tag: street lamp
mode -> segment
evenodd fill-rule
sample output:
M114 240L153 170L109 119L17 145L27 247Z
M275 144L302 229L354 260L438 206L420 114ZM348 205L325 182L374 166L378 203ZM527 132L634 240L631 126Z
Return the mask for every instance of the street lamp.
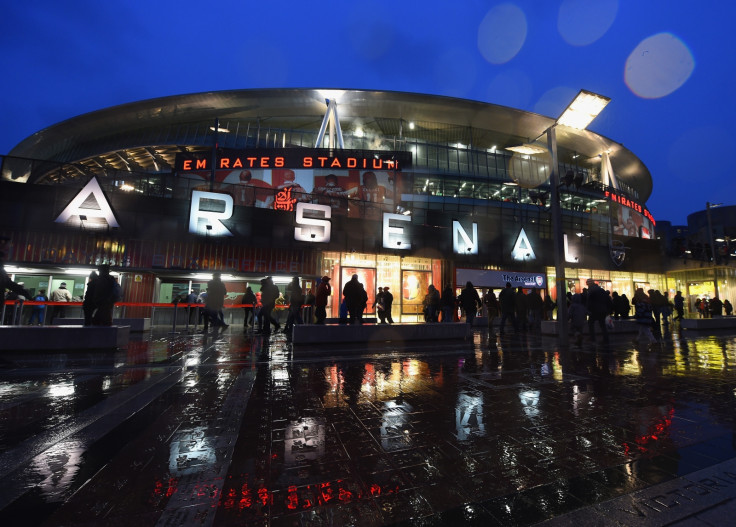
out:
M712 263L713 274L714 290L715 296L718 297L719 295L718 284L717 280L716 259L716 255L714 242L712 222L711 213L711 208L717 207L722 205L722 203L713 204L709 202L706 202L707 223L708 229Z
M550 187L550 206L553 235L557 299L557 324L559 341L563 345L567 345L568 341L566 285L563 248L564 242L559 194L560 181L556 137L556 129L558 125L573 127L581 130L585 129L610 101L611 99L582 89L557 120L547 131L548 150L551 156Z

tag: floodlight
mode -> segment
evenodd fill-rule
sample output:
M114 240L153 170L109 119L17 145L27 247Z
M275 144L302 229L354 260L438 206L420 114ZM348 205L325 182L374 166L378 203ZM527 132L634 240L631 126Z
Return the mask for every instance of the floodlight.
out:
M611 99L607 97L584 90L581 90L576 97L557 120L557 124L567 126L581 130L585 129L600 112L604 109Z

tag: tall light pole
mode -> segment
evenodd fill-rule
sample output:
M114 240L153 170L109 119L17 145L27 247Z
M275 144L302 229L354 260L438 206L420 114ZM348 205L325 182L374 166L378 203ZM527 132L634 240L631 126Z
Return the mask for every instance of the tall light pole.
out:
M565 347L569 341L569 335L567 323L567 310L564 243L564 236L562 228L562 216L559 198L559 187L561 183L559 173L556 134L556 127L560 125L567 126L582 130L586 128L611 100L606 97L582 89L556 121L547 131L548 148L551 155L550 188L550 206L554 249L555 275L557 298L557 326L559 342Z
M713 204L707 201L706 206L707 221L708 231L713 273L714 291L716 297L719 296L716 265L716 258L711 213L711 208L720 206L722 203Z
M219 119L215 117L214 127L210 127L212 131L213 129L214 137L212 154L211 165L211 169L209 191L213 193L216 174L217 153L218 143Z
M214 125L209 128L214 132L214 139L213 144L211 164L210 183L209 188L210 192L214 191L214 186L216 178L217 151L219 146L219 138L218 133L229 133L229 130L226 128L220 127L219 118L215 118Z

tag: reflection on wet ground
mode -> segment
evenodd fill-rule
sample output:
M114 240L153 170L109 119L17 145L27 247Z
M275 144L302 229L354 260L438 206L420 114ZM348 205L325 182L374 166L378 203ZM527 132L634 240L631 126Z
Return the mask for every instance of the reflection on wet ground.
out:
M555 339L529 335L492 338L482 329L468 343L413 345L407 348L294 350L283 334L253 338L232 329L219 336L155 333L115 353L18 354L0 357L0 525L55 525L371 525L403 524L439 525L529 525L708 468L735 457L736 335L711 336L669 335L657 349L639 348L624 337L613 337L607 347L590 343L568 350L558 349Z

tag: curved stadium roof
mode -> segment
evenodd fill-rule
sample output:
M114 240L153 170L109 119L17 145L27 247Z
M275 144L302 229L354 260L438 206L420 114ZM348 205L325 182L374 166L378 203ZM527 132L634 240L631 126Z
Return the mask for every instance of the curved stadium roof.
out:
M144 100L95 111L59 123L35 133L18 144L7 156L48 161L20 174L11 172L13 164L7 162L2 178L39 183L62 182L95 174L102 176L120 170L142 173L171 172L176 153L210 150L214 142L213 127L216 118L230 132L218 134L219 146L230 148L283 147L312 147L326 111L325 98L336 98L341 127L346 138L360 129L364 149L401 149L402 140L452 145L459 144L484 151L496 146L499 150L538 139L556 119L507 107L469 100L412 93L362 90L261 89L208 92ZM640 201L645 202L652 193L652 176L640 159L622 145L593 132L560 126L557 130L559 162L584 166L597 171L600 165L600 153L608 151L615 176L638 193ZM370 137L384 145L373 148Z

